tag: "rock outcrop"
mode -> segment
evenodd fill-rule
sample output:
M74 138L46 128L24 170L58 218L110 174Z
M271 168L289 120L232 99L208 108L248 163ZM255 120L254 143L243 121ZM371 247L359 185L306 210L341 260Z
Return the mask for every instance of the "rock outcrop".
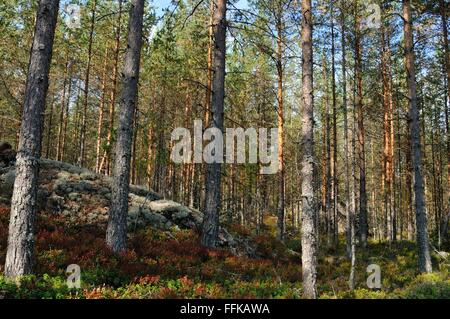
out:
M110 187L111 179L103 175L97 174L89 170L61 162L45 159L40 159L40 170L38 200L40 211L65 217L68 223L81 225L107 222L111 192ZM176 231L182 229L189 229L200 230L203 214L197 210L163 198L160 194L140 186L130 185L128 227L131 232L143 227L151 227L166 231ZM234 254L256 257L256 250L247 238L232 236L226 229L221 228L219 236L221 246L230 249ZM14 166L0 168L0 203L8 204L12 195L15 175Z

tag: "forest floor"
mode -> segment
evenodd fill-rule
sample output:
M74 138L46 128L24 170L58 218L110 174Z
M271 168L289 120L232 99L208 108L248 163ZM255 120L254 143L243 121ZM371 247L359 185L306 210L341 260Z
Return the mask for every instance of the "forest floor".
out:
M300 252L299 238L292 238L283 246L270 235L252 235L246 230L235 225L229 232L252 237L262 258L236 257L226 249L208 250L201 248L198 234L192 230L180 230L175 232L152 229L141 229L130 235L128 252L119 256L112 254L104 245L104 226L94 224L75 227L66 223L63 217L41 213L38 218L36 274L23 278L20 285L9 283L1 275L6 252L9 206L0 205L0 297L7 298L300 298L302 293L301 276L301 264L299 255L291 252ZM414 243L403 242L390 246L372 242L366 250L357 253L356 290L349 292L347 281L351 263L344 257L344 246L334 251L322 252L318 260L318 288L321 298L450 298L450 263L434 258L435 273L427 275L419 275L416 270L417 259ZM375 263L381 267L382 289L371 290L366 287L366 266ZM81 289L72 290L67 287L65 269L72 262L81 266Z
M66 163L44 160L41 164L38 198L40 210L37 220L35 275L23 277L19 285L9 282L2 276L6 253L11 194L14 181L14 167L0 169L0 298L302 298L300 234L289 235L284 245L275 239L276 219L268 216L260 235L238 225L225 225L220 234L221 249L208 250L201 247L198 233L201 223L201 213L193 209L165 199L150 190L132 186L130 196L128 251L121 255L115 255L105 245L105 231L110 194L109 180L102 176ZM356 276L356 289L352 292L347 288L351 262L346 258L344 239L342 237L338 249L325 249L325 240L321 242L318 260L318 290L320 298L450 298L450 258L433 253L433 274L418 275L415 243L405 241L391 244L371 242L366 250L357 249ZM368 275L365 269L371 264L379 265L381 270L381 289L373 290L368 288L366 282ZM69 264L78 264L81 270L81 289L68 289L66 269ZM450 247L442 246L441 251L450 251Z

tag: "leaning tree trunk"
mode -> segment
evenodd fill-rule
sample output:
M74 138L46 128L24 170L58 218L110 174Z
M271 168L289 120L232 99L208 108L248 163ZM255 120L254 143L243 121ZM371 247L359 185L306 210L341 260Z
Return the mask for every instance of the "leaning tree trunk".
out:
M424 190L421 163L420 127L419 120L419 115L417 105L417 99L414 60L413 35L411 16L410 0L403 0L404 37L405 57L407 79L408 91L407 96L409 105L411 149L411 159L413 168L414 178L415 209L416 211L416 234L419 262L419 272L432 272L432 267L429 248L429 242L427 226L427 218L425 208Z
M302 0L302 13L303 17L302 22L301 36L302 56L302 98L303 104L301 145L301 151L303 152L302 165L302 227L302 236L301 240L302 250L302 264L303 286L304 296L307 298L317 298L316 282L317 272L316 268L317 258L317 254L315 222L316 209L314 201L314 189L313 184L314 180L313 127L314 123L313 114L313 61L312 38L312 15L311 0Z
M35 218L37 209L37 187L39 171L38 159L40 155L44 109L48 86L49 72L59 4L59 0L41 0L38 7L37 16L28 72L19 144L16 165L16 175L12 200L7 251L5 266L5 275L10 278L16 278L32 272L34 243Z
M120 104L119 128L117 134L117 142L115 150L115 160L113 170L113 180L111 190L111 205L109 214L106 238L107 245L115 252L119 252L126 249L126 231L128 208L128 201L130 170L131 151L133 132L133 118L137 103L140 57L142 42L142 33L144 6L144 0L132 0L131 3L128 33L128 39L127 50L125 55L124 64L122 75L122 90Z
M214 52L213 67L214 65L212 92L212 120L209 127L214 127L223 130L223 116L224 94L225 70L226 40L226 0L218 0L214 12L213 25L214 43ZM208 247L215 247L217 242L219 226L219 216L221 196L221 163L206 164L206 182L205 205L205 211L201 241L203 246Z

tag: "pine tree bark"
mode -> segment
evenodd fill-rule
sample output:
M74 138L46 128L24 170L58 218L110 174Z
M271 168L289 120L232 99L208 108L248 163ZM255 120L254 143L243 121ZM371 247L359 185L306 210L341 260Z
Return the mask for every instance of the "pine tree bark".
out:
M53 95L52 101L50 105L50 112L48 118L47 136L46 147L46 152L45 156L46 158L50 158L51 154L52 144L53 138L52 140L53 135L53 131L52 127L53 123L53 116L54 110L55 98ZM1 141L1 137L0 135L0 139Z
M450 220L450 139L449 116L449 110L448 103L450 103L450 54L448 40L447 17L447 13L445 4L445 0L440 0L441 17L442 23L443 32L444 58L444 62L446 70L447 92L447 97L446 102L444 106L446 132L447 136L447 187L445 205L447 205L447 211L443 221L441 237L445 237L448 231L449 224Z
M56 160L60 161L61 160L62 160L61 156L62 152L63 128L65 110L66 106L65 100L66 96L67 76L69 68L69 44L66 50L66 55L64 71L63 80L63 91L61 99L61 106L59 116L59 117L58 140L56 152ZM70 36L69 39L70 41Z
M90 75L92 56L92 50L93 38L95 23L95 18L97 5L97 1L93 0L92 4L90 26L89 32L88 47L88 58L84 82L84 95L83 108L81 128L80 137L80 152L78 162L79 166L83 166L85 161L85 151L86 137L87 113L89 94Z
M104 110L106 94L106 80L107 76L106 75L108 62L108 49L106 47L104 57L104 63L103 67L102 74L101 90L102 94L99 107L98 120L97 129L97 133L96 156L96 160L95 171L100 174L100 163L102 135L103 128L104 114Z
M351 259L351 248L352 243L351 230L350 201L350 185L349 144L348 110L347 105L347 82L346 71L347 67L346 58L346 42L345 38L346 34L345 19L345 0L341 0L341 36L342 58L342 78L343 102L344 124L344 156L345 178L345 211L347 219L346 220L346 252Z
M363 99L362 76L362 62L360 22L358 7L358 0L355 3L355 55L356 59L355 63L356 91L356 100L358 128L358 144L357 142L358 149L359 179L359 230L360 240L362 247L366 247L368 238L368 228L367 205L366 180L365 149L365 135L364 120Z
M277 101L278 105L277 112L278 136L278 152L279 172L278 170L279 177L278 184L279 182L278 214L277 219L278 232L277 236L280 241L284 241L285 231L285 174L284 151L284 110L283 87L283 41L282 10L281 5L277 2L276 19L277 41L276 58L277 80Z
M424 190L423 186L421 145L420 142L420 133L419 114L417 106L417 99L415 73L414 59L413 32L410 0L403 0L404 39L405 57L406 70L408 91L407 95L409 108L409 118L411 145L411 159L414 175L414 189L415 199L416 221L416 235L419 263L419 272L432 272L432 267L429 248L429 242L427 226L427 218L425 208Z
M115 160L113 170L113 178L111 190L111 206L109 212L106 240L107 245L115 252L120 252L126 250L126 232L128 209L128 201L131 152L133 132L133 118L137 104L140 58L142 42L143 12L144 14L144 0L132 0L130 10L128 31L127 50L125 55L122 76L122 90L120 102L121 106L120 108L119 125L117 136L117 142L115 150Z
M5 266L5 276L14 279L32 272L35 228L35 218L37 211L37 195L39 168L38 160L40 155L45 101L48 88L49 72L59 5L59 0L41 0L38 5L34 36L29 64L21 128L16 164L16 173L11 208L8 243Z
M105 172L108 176L110 173L110 167L112 148L112 143L114 127L115 111L115 107L117 92L117 84L118 74L119 60L120 46L122 23L122 10L123 0L119 0L119 5L118 18L116 29L114 49L114 62L113 66L112 87L110 99L109 110L109 123L108 127L107 140L107 146L100 163L99 172L103 171L104 166L105 168Z
M208 44L207 75L207 83L205 99L204 122L204 126L208 127L211 113L211 95L212 91L213 71L213 54L214 36L213 32L214 4L214 0L210 0L210 15L208 32L209 38Z
M326 175L325 184L325 206L326 214L327 246L330 247L333 245L334 234L333 227L333 219L332 190L332 174L331 151L331 144L330 137L331 139L330 112L329 98L328 77L328 73L325 55L322 60L323 67L324 97L325 135L326 152L325 163L326 161L325 170L326 168L325 177Z
M224 95L225 69L226 45L226 0L217 0L214 12L213 24L214 44L214 54L213 65L214 67L212 89L212 118L209 127L215 127L223 132L223 117ZM206 247L215 247L217 243L219 227L219 215L221 203L221 163L206 164L206 176L205 211L201 239L202 245Z
M381 44L382 48L381 57L381 68L383 87L383 103L384 107L383 134L383 176L382 187L385 224L386 224L385 231L386 232L385 236L388 241L391 242L395 241L394 230L395 218L392 205L393 187L393 151L392 138L393 134L392 129L392 96L390 76L390 64L389 41L385 41L387 37L386 33L388 32L382 24L381 31Z
M313 29L311 0L303 0L301 4L302 12L301 44L302 52L302 102L303 106L302 117L302 129L300 146L303 153L301 169L302 181L302 234L301 238L302 252L302 264L303 286L304 297L309 298L317 298L317 291L316 286L317 272L316 268L317 262L317 235L315 227L316 213L316 207L314 197L314 154L313 145L314 111L313 98L314 94L313 89L313 58L312 35Z
M337 110L336 87L335 47L335 39L334 16L334 10L333 1L331 1L331 33L332 75L332 99L333 121L332 154L331 171L331 187L332 193L333 219L333 242L336 247L339 245L339 241L338 236L339 232L338 213L338 178L337 155Z
M62 141L61 146L61 154L60 152L61 161L64 161L65 157L66 146L67 138L67 130L69 118L69 113L70 99L72 95L72 64L70 61L69 66L69 75L68 79L69 81L67 95L68 93L67 99L65 102L65 107L63 121ZM77 96L77 104L78 102L79 93Z

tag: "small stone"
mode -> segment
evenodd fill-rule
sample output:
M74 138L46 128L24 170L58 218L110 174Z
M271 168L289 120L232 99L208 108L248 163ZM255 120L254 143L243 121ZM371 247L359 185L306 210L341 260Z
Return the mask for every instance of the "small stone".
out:
M79 193L73 192L68 194L68 198L73 201L75 201L79 199L80 195Z

